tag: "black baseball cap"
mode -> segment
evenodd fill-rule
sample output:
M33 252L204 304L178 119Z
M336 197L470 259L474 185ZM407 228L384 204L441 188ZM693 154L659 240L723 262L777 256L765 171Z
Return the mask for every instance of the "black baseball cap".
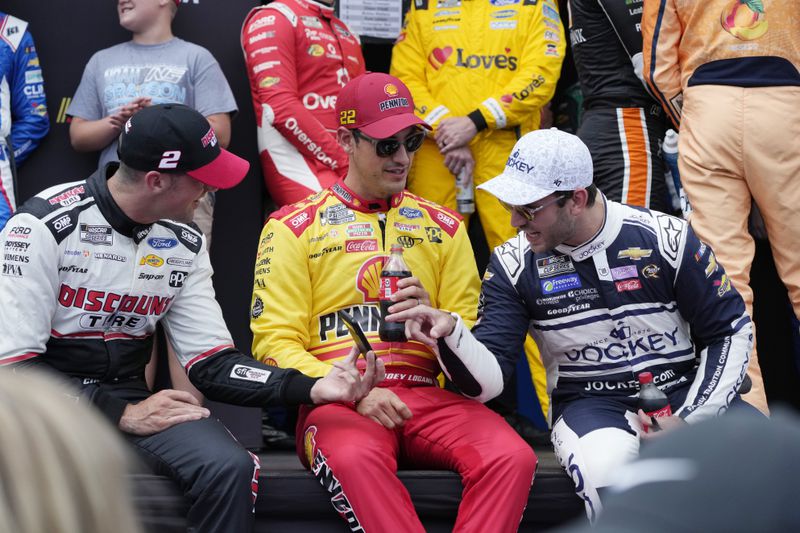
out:
M212 127L204 116L188 106L177 104L161 104L147 107L134 114L125 124L119 139L118 152L119 160L131 168L142 171L182 171L195 179L212 187L223 189L231 188L241 182L249 170L249 162L221 148Z

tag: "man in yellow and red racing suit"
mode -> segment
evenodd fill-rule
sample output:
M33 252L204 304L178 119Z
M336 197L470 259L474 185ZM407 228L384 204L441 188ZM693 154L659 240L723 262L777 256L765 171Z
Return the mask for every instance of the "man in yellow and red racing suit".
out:
M519 526L537 462L533 451L498 415L481 404L489 391L462 389L462 395L439 387L436 378L441 371L436 349L417 342L381 342L378 333L380 320L379 293L383 264L391 245L403 245L404 259L413 276L397 293L394 308L427 303L465 314L470 325L476 318L480 282L465 226L456 213L405 191L406 178L414 154L423 142L425 125L413 112L413 98L398 79L378 72L356 77L342 89L336 105L341 124L337 136L349 159L348 175L328 189L273 214L262 232L256 262L251 328L254 335L253 353L263 361L322 377L350 353L353 342L336 311L347 310L363 328L377 356L386 364L386 378L373 394L354 404L338 404L329 409L301 409L297 428L298 456L330 492L331 502L353 531L390 531L425 532L406 489L396 475L398 466L449 469L460 473L464 487L454 531L512 532Z

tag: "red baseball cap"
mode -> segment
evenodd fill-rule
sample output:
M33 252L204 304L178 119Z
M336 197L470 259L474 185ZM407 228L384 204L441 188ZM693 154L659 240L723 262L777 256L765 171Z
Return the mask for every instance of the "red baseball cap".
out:
M397 78L387 74L370 72L361 75L348 82L342 89L337 98L336 109L340 125L349 129L358 129L368 136L379 139L387 138L410 126L419 125L430 130L430 126L414 114L414 103L409 89Z

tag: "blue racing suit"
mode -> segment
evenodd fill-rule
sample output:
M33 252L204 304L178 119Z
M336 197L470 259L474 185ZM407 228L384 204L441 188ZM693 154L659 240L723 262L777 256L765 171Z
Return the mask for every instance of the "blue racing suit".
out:
M10 15L0 12L0 230L4 227L7 220L15 208L16 198L14 183L14 163L19 166L38 145L40 141L49 131L49 123L46 105L42 73L32 36L27 30L28 23Z
M691 423L721 414L731 405L744 378L752 345L753 328L742 300L709 247L700 241L686 221L657 212L612 202L600 195L596 201L606 203L605 219L599 232L589 241L576 247L561 245L551 252L533 253L523 232L495 249L483 282L478 321L470 334L459 319L453 333L439 342L441 362L453 381L467 394L485 400L502 390L502 381L512 375L528 329L542 352L551 400L552 439L557 456L576 484L576 491L586 503L587 513L592 520L601 507L596 489L609 485L609 477L618 466L638 456L641 425L636 416L639 372L651 371L658 387L668 395L674 414Z

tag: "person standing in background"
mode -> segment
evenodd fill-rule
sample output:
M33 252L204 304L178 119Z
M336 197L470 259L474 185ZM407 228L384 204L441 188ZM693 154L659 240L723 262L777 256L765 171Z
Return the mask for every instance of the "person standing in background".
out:
M561 69L566 46L564 31L556 4L551 0L504 0L442 1L414 0L405 20L403 28L394 46L390 72L407 84L416 102L415 113L434 128L416 157L408 178L408 189L415 194L449 208L456 210L456 176L463 171L471 175L476 186L500 174L511 149L522 135L539 127L541 109L552 99ZM490 251L514 234L509 215L490 194L475 189L475 205ZM548 404L544 373L535 344L530 339L525 347L539 403L546 414Z
M800 317L800 217L800 189L795 182L800 174L800 123L794 118L800 108L800 23L794 3L765 0L715 0L699 3L670 0L645 0L642 22L644 75L653 92L679 131L678 151L681 180L692 208L691 223L698 236L711 245L752 315L753 293L748 282L756 246L747 226L753 200L758 205L766 227L777 270L788 291L796 319ZM745 399L767 414L768 410L761 372L754 350L748 372L754 385Z
M117 159L117 139L125 122L135 113L150 105L168 103L184 104L197 110L209 121L221 146L226 149L231 139L231 117L238 109L231 90L219 65L209 51L204 48L176 37L172 34L172 23L181 0L118 0L117 7L120 25L133 34L131 40L94 53L87 66L67 112L71 116L70 137L73 148L79 152L100 151L99 168ZM209 192L199 201L193 220L206 237L206 243L210 247L213 222L214 192ZM201 400L203 396L191 385L183 370L175 365L176 358L169 355L170 377L174 387L188 391ZM155 359L148 372L150 382L155 381Z
M88 62L77 90L67 110L67 114L72 116L70 127L70 140L74 149L83 152L100 151L99 168L104 167L108 162L117 161L117 141L122 125L135 113L148 105L168 103L180 103L196 109L210 122L221 145L227 148L231 137L231 117L238 109L231 90L219 65L209 51L204 48L176 37L172 34L172 22L177 12L180 0L118 0L119 25L132 33L132 40L98 51ZM210 243L213 220L213 195L202 198L194 219Z
M241 37L258 129L258 144L264 177L270 196L278 207L299 201L330 186L348 172L348 158L335 138L338 121L335 111L337 95L346 82L366 71L359 39L333 13L333 0L283 0L252 9L245 19Z
M622 2L610 0L568 0L569 28L575 66L580 80L585 112L577 136L589 147L594 167L594 183L610 200L667 212L671 211L665 178L664 165L660 146L665 133L665 117L660 105L648 94L641 74L642 64L642 40L640 32L641 0Z
M33 39L28 29L28 23L13 16L0 12L0 231L16 208L15 165L20 165L39 144L41 140L49 131L49 124L42 72Z

